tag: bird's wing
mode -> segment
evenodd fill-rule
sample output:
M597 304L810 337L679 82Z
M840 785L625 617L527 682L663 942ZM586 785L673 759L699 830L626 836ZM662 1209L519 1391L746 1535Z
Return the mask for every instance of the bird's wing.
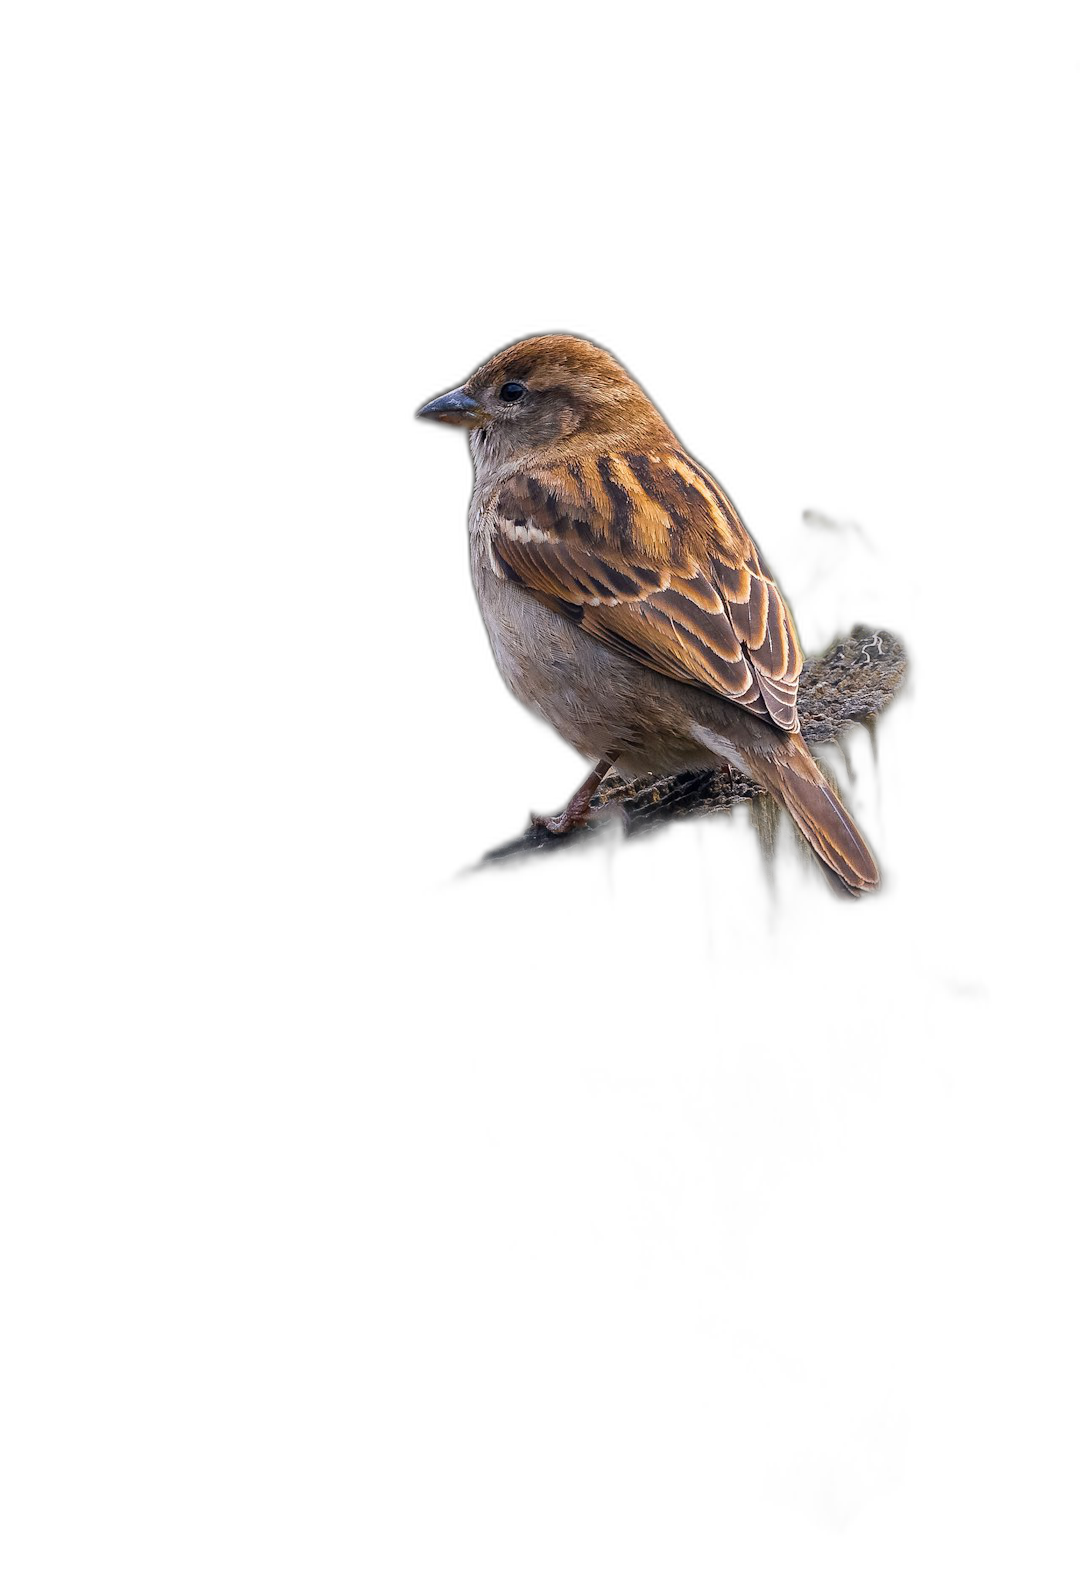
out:
M667 677L711 691L791 732L797 729L797 686L803 660L793 620L736 510L721 488L682 450L674 448L645 453L614 453L575 460L512 476L496 491L488 549L493 569L573 621L599 641Z

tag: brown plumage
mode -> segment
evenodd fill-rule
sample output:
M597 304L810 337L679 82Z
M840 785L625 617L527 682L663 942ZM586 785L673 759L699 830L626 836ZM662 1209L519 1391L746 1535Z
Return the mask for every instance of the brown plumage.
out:
M511 690L589 758L628 772L675 770L727 758L758 779L782 802L818 857L846 889L857 893L879 882L874 858L799 735L796 692L803 659L793 619L739 514L723 489L686 451L638 384L609 353L583 339L547 334L509 346L480 367L465 384L425 406L419 414L468 427L476 477L469 517L474 583L497 662ZM595 772L561 815L544 823L559 832L586 816Z

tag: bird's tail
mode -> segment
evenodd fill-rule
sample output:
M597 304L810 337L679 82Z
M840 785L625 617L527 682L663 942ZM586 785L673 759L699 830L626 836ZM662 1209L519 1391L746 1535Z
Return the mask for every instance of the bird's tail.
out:
M854 896L879 885L879 874L873 855L835 792L828 783L800 735L796 733L787 736L775 752L755 754L751 762L752 769L783 804L818 858L843 889Z

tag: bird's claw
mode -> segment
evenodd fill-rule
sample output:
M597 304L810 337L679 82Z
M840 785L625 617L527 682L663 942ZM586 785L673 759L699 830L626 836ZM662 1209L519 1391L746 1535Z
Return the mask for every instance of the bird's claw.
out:
M534 810L529 818L529 825L537 825L554 836L565 836L569 832L577 832L584 825L593 825L598 821L622 821L622 835L627 836L630 831L630 812L625 804L616 799L609 802L579 806L569 803L561 814L544 814L539 810Z

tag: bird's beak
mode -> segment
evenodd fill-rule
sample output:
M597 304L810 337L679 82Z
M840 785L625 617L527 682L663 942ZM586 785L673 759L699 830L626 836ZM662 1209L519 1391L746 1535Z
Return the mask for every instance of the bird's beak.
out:
M432 400L419 409L417 416L460 426L471 427L483 424L488 418L481 405L462 388L456 388Z

